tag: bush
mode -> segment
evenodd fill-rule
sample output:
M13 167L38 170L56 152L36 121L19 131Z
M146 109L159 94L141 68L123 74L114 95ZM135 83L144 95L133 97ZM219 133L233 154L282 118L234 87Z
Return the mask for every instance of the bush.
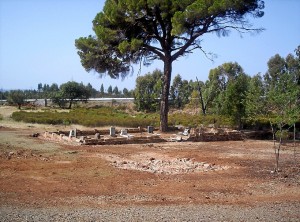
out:
M16 121L22 121L30 123L57 124L69 125L70 124L78 124L89 127L97 127L115 125L115 126L134 127L139 127L137 126L145 127L148 125L159 126L159 121L158 114L152 114L132 116L122 111L115 109L111 107L99 107L101 108L91 109L79 108L71 110L70 112L52 112L48 110L40 112L27 112L21 111L12 113L12 118Z
M248 129L262 130L263 129L270 128L270 117L262 116L264 115L261 115L246 119L244 127ZM273 118L275 118L274 116ZM271 119L272 121L272 118Z
M74 109L69 112L58 112L49 110L45 110L40 112L29 112L21 111L13 113L12 118L16 121L22 121L30 123L51 124L62 124L60 125L78 124L89 127L117 126L124 127L145 127L151 125L157 127L159 126L160 119L158 113L141 113L134 116L131 115L122 110L116 109L117 108L102 106L104 107L92 108L78 108ZM217 127L230 126L234 126L230 118L224 116L210 115L205 116L197 114L193 115L185 113L169 114L169 126L182 125L192 127L213 125Z

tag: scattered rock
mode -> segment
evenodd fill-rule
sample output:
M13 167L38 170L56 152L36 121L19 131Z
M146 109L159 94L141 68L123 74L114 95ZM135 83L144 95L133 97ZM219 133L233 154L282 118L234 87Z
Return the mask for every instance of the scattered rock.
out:
M134 155L125 159L117 156L112 155L106 156L108 155L102 155L102 157L110 161L115 167L123 169L134 170L145 171L153 173L166 174L177 174L186 173L203 172L221 170L227 169L230 167L224 166L212 165L208 163L201 162L197 162L188 158L172 158L164 155L160 159L148 156L144 154L140 154L138 155Z
M7 158L10 160L14 154L14 152L9 152Z

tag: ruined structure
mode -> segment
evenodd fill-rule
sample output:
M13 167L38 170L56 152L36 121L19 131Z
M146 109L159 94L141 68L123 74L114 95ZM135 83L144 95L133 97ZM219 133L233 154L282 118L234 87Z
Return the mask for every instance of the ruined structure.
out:
M244 135L239 131L230 130L207 128L193 128L190 130L179 131L175 134L166 134L162 135L157 133L153 133L158 130L153 127L148 126L146 129L138 128L128 128L116 129L115 127L111 127L108 129L97 130L97 129L86 131L75 129L68 131L46 132L44 134L44 138L57 141L73 143L79 145L104 145L127 144L132 144L155 143L174 141L175 142L185 142L183 141L198 142L218 141L239 140L244 140Z

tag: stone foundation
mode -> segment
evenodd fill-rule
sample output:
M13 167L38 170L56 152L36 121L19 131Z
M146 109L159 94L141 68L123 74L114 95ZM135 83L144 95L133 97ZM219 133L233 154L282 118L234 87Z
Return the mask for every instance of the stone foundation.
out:
M167 141L176 142L182 142L187 141L198 142L221 141L236 141L245 139L245 135L239 131L232 131L221 129L209 129L197 128L191 129L189 134L185 136L184 132L179 132L178 134L174 134L169 139L167 134L163 136L159 135L160 134L147 133L147 129L135 128L128 128L130 129L115 130L115 136L110 136L110 130L96 130L82 131L77 129L68 131L48 132L44 132L44 138L52 140L71 143L79 145L105 145L128 144L137 144L152 143L169 142Z
M98 129L87 131L76 130L76 136L73 136L73 130L69 131L45 132L44 133L44 138L56 141L62 142L75 143L81 145L105 145L128 144L136 144L151 143L155 143L166 142L166 140L162 138L158 135L149 133L148 135L141 134L147 131L144 129L138 128L134 129L128 128L130 129L126 129L126 134L124 131L118 130L115 131L116 135L114 136L109 136L111 130L96 130ZM130 133L135 133L135 135L131 135Z

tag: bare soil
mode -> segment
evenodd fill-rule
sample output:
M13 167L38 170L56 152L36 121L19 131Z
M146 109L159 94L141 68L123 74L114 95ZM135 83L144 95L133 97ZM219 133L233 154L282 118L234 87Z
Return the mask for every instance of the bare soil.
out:
M246 140L242 141L212 142L170 142L154 144L111 145L99 146L74 146L45 140L41 137L36 138L29 136L35 133L43 133L46 127L59 128L59 126L43 126L13 122L6 113L0 124L0 206L10 206L31 207L35 208L59 206L86 207L104 207L136 205L143 206L164 206L191 205L196 206L201 204L210 205L255 206L259 204L300 204L300 144L297 144L295 157L293 144L285 144L281 152L280 161L281 172L277 173L272 173L275 163L273 146L271 141ZM300 220L299 212L292 212L295 218Z

